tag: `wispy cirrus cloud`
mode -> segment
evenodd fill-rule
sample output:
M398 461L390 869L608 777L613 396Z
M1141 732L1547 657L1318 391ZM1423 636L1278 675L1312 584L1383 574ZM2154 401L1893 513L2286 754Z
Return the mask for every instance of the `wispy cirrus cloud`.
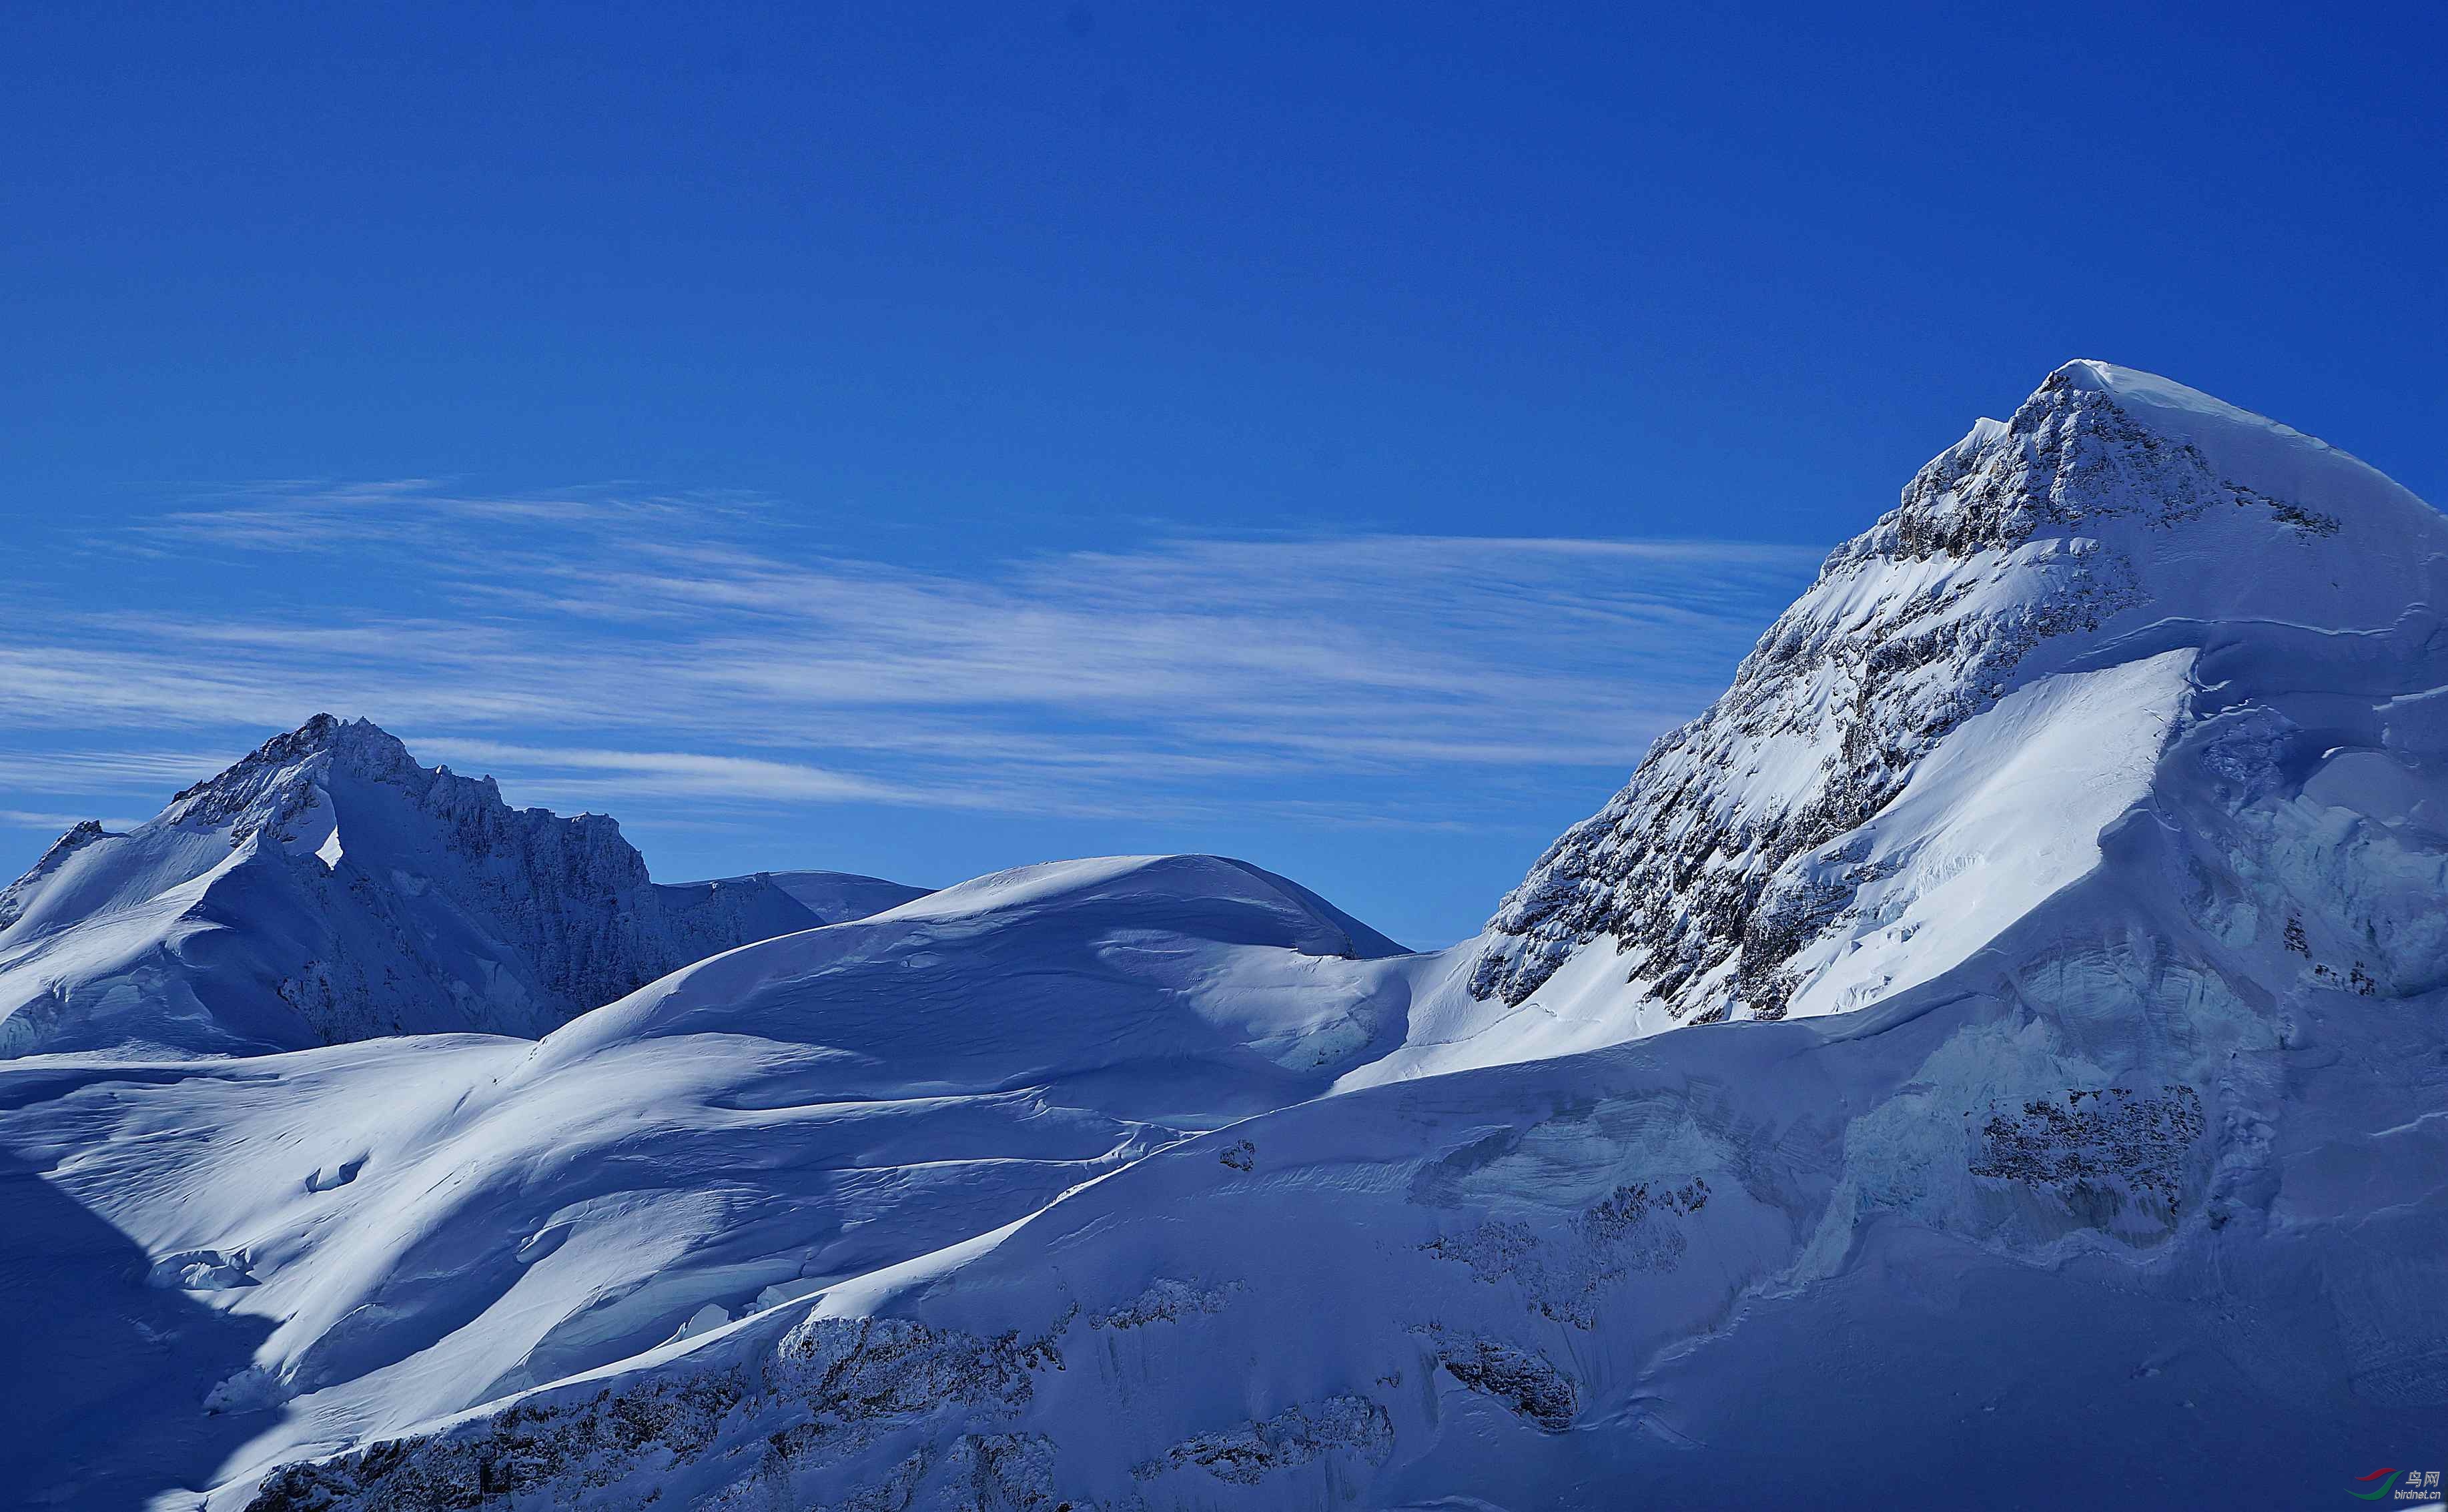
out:
M1367 534L1255 539L1167 534L1120 548L1045 552L927 570L845 555L785 511L753 498L637 496L608 488L536 497L482 498L411 480L341 486L261 485L220 490L118 533L130 558L279 584L234 602L178 588L131 603L57 603L10 614L0 653L0 794L142 787L187 758L155 748L164 737L248 744L321 708L375 717L429 757L518 773L524 791L589 804L683 797L717 804L878 804L1081 813L1252 803L1329 823L1470 822L1468 812L1427 818L1385 794L1425 784L1495 794L1559 769L1623 770L1657 731L1698 709L1770 614L1808 575L1817 553L1750 544ZM36 748L34 731L72 731L119 747L118 764Z
M700 525L710 514L750 519L766 507L749 496L638 494L609 483L532 495L490 495L458 492L432 479L399 479L336 483L307 480L271 480L221 486L198 491L185 507L168 510L135 526L129 533L144 548L163 550L205 545L254 551L316 551L377 543L437 544L436 526L626 528L640 530Z
M65 831L92 816L80 813L0 809L0 825L44 831ZM106 829L118 831L142 821L128 818L105 818L100 821Z
M9 788L21 792L83 792L104 790L145 792L173 790L207 777L227 765L232 754L225 750L123 750L102 751L56 750L31 751L20 749L0 755L0 770Z

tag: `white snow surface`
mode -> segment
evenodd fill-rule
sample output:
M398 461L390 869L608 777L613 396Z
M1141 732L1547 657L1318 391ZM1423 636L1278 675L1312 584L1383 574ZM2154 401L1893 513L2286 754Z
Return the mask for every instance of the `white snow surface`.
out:
M21 1327L0 1412L0 1479L33 1505L390 1512L424 1507L1158 1508L2312 1504L2369 1468L2435 1461L2448 1386L2448 647L2438 624L2448 523L2345 453L2162 379L2086 361L1941 455L1766 636L1725 699L1653 751L1622 795L1559 842L1478 941L1414 956L1283 878L1214 856L1117 857L1022 869L701 958L532 1039L468 1033L385 1037L270 1054L167 1059L124 1042L0 1062L0 1273ZM10 896L26 918L143 920L42 932L134 1024L229 1010L106 954L124 934L168 953L248 848L331 869L309 804L273 838L160 822L142 848L74 834ZM339 869L381 850L339 804Z

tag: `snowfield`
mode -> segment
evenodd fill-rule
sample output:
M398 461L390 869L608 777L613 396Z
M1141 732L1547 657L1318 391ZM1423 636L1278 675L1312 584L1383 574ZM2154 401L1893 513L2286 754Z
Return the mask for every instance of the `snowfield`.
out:
M0 1267L19 1333L0 1408L0 1479L34 1506L394 1511L438 1507L1030 1509L2303 1504L2332 1501L2368 1468L2435 1463L2448 1408L2448 521L2344 452L2160 378L2078 362L1923 468L1897 510L1839 549L1709 712L1658 742L1622 794L1559 840L1473 942L1413 955L1286 879L1214 856L1120 857L1024 868L933 893L797 873L658 890L605 822L507 810L487 785L421 769L372 726L310 723L123 838L75 831L0 903L0 1177L10 1199Z

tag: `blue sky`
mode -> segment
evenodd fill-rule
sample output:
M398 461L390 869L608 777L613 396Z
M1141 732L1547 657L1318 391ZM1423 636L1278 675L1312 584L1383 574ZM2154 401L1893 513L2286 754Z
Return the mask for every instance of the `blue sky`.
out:
M1144 6L534 5L24 10L0 64L0 872L28 862L73 817L141 818L176 788L322 707L376 718L429 758L498 775L512 800L617 813L663 877L824 865L934 883L1035 858L1131 850L1220 850L1286 871L1415 944L1467 934L1557 831L1603 802L1655 732L1697 710L1828 545L1873 519L1919 463L2076 354L2158 371L2330 438L2436 500L2448 496L2446 9L2425 2L2352 8L2056 6L1995 20L1963 9Z

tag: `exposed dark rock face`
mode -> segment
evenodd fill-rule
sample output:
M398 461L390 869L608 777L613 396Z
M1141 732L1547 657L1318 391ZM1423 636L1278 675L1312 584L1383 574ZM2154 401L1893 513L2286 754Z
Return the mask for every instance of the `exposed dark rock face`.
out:
M561 1393L520 1400L490 1415L430 1436L382 1444L334 1458L288 1464L263 1481L247 1512L411 1512L515 1504L522 1495L569 1496L604 1491L640 1475L666 1477L716 1453L736 1462L733 1483L753 1488L788 1479L791 1470L834 1464L870 1445L880 1434L945 1410L1009 1416L1027 1405L1033 1393L1030 1372L1061 1364L1049 1341L1023 1344L1013 1334L988 1339L900 1319L811 1317L785 1334L772 1354L746 1362L645 1374L586 1394ZM1045 1456L1023 1441L991 1437L966 1444L960 1477L976 1487L1010 1486L1021 1471L1032 1482ZM749 1429L779 1416L796 1421L757 1440ZM1007 1497L999 1504L980 1497L971 1505L1040 1503Z
M1172 1446L1163 1456L1136 1466L1133 1474L1144 1482L1174 1468L1196 1467L1221 1481L1239 1485L1256 1485L1272 1472L1304 1465L1336 1449L1353 1451L1372 1466L1384 1464L1392 1452L1395 1435L1388 1413L1382 1406L1360 1396L1344 1393L1312 1406L1295 1405L1262 1422L1253 1421L1236 1428L1202 1434Z
M1996 1112L1982 1123L1969 1169L1975 1176L2046 1191L2070 1207L2105 1200L2113 1208L2132 1201L2147 1201L2163 1220L2174 1218L2183 1199L2185 1159L2207 1127L2202 1099L2190 1086L2175 1085L2146 1093L2125 1088L2070 1089L2061 1101L2050 1099L2029 1101L2018 1113Z
M1540 1353L1483 1336L1460 1336L1433 1330L1437 1361L1449 1375L1473 1390L1488 1396L1545 1432L1561 1434L1571 1427L1581 1407L1579 1386Z
M1218 1313L1229 1306L1232 1292L1239 1289L1237 1283L1215 1287L1204 1287L1189 1281L1159 1276L1135 1299L1122 1306L1089 1315L1086 1321L1091 1330L1110 1329L1122 1330Z

